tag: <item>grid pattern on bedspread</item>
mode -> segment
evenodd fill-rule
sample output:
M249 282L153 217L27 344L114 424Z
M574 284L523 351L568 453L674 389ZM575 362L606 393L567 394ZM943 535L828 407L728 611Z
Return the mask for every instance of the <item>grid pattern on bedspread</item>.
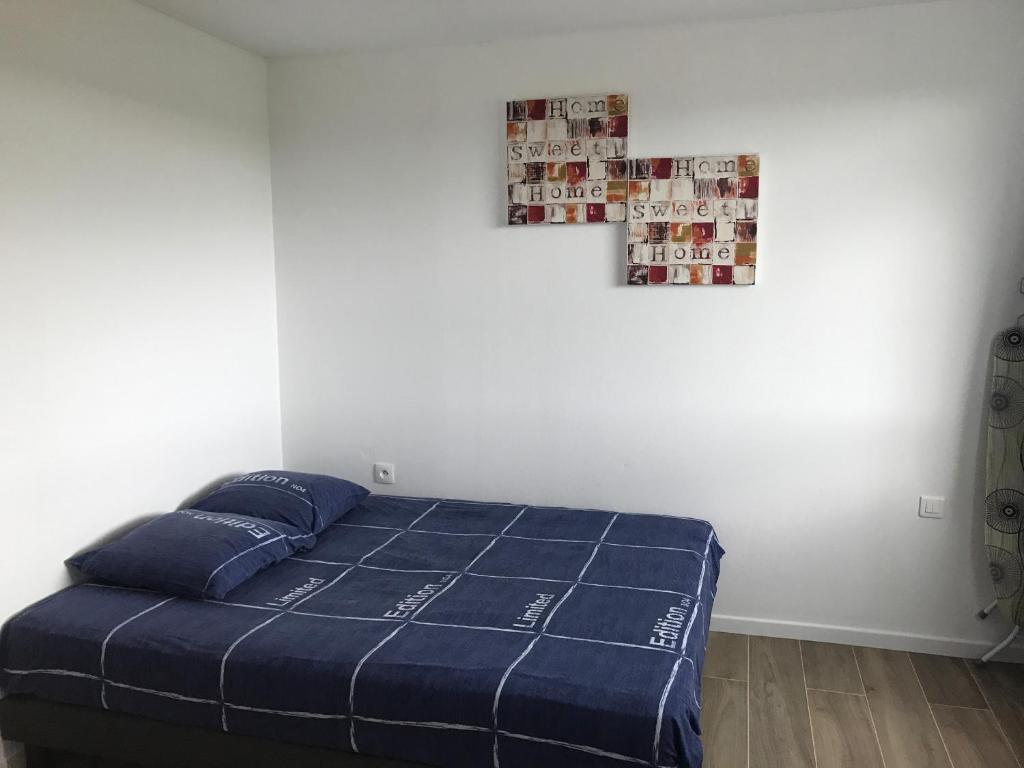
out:
M416 761L477 768L558 765L585 768L630 764L679 767L700 765L699 714L700 675L721 550L708 523L683 518L373 495L346 518L323 533L317 546L260 574L220 601L187 601L135 590L88 584L66 590L26 610L9 623L0 642L4 689L172 721Z

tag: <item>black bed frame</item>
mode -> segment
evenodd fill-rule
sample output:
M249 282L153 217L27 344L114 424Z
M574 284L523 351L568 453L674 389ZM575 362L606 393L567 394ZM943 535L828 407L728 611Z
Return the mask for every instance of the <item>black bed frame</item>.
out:
M28 768L62 768L66 766L97 768L140 766L148 768L350 768L425 768L419 764L358 755L322 748L298 745L195 727L170 724L138 716L14 695L0 700L0 731L6 739L25 743Z

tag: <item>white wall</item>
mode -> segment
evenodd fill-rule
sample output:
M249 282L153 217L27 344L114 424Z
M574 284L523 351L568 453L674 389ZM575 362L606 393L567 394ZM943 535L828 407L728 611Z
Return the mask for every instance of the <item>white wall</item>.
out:
M400 492L705 516L714 522L728 551L717 609L719 626L953 652L972 650L1008 629L998 620L979 626L972 614L991 593L980 543L980 480L987 339L1020 311L1015 282L1024 271L1024 155L1022 151L1024 18L1019 2L971 1L392 53L274 60L269 68L285 460L288 465L338 472L368 483L373 459L397 462ZM633 156L760 151L763 162L759 283L755 288L631 288L623 286L623 228L615 225L504 227L504 99L604 90L628 92ZM948 519L924 522L915 515L921 493L948 496Z
M225 473L281 462L271 201L264 61L126 0L0 0L0 477L0 619L65 583L64 557L129 520L175 507L186 495Z

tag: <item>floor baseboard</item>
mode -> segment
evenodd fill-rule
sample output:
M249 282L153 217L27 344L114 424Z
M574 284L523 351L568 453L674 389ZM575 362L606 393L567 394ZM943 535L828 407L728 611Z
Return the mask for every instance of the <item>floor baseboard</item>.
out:
M994 644L973 640L906 634L860 628L762 619L714 614L711 623L712 630L718 631L794 639L837 643L976 659L992 648ZM1000 654L995 661L1024 662L1024 644L1018 641Z

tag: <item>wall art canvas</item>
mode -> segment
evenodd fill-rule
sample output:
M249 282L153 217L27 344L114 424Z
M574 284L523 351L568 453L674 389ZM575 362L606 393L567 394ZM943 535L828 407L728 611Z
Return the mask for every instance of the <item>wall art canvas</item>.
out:
M628 107L627 96L620 94L595 95L510 101L506 107L507 202L509 225L626 222Z
M757 260L757 233L760 163L757 153L720 156L695 156L630 159L628 163L627 282L632 285L754 285Z

